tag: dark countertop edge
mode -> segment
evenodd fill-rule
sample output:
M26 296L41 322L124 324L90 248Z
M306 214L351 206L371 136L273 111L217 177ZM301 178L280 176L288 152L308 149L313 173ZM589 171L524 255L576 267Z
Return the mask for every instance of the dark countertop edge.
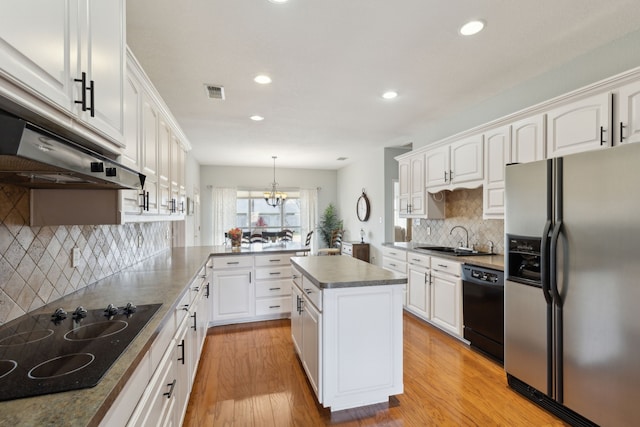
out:
M420 245L429 245L422 243L400 242L386 242L381 245L388 247L391 247L417 253L427 254L431 256L447 259L459 262L463 264L470 264L493 269L504 271L504 255L499 254L491 255L467 256L454 256L439 252L422 249L416 249L415 246Z
M295 256L291 260L314 285L321 289L334 289L355 287L376 286L380 286L402 284L407 284L407 276L400 273L392 272L388 270L383 270L386 272L393 273L396 277L392 278L367 281L352 281L330 282L321 282L319 280L296 261ZM372 264L369 264L373 267L383 269ZM354 259L356 261L365 263L365 261Z

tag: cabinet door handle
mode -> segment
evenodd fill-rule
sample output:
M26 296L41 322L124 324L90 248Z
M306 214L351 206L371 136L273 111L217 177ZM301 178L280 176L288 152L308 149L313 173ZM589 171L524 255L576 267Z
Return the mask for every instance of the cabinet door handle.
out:
M299 314L301 311L301 299L299 295L296 295L296 310Z
M170 400L173 393L176 382L175 378L172 383L166 385L169 387L169 391L162 394L165 396Z
M193 286L192 291L197 292L199 292L200 288L197 286L195 287L194 288Z
M428 282L428 273L426 272L424 273L425 279L424 283L427 284Z
M150 195L149 191L147 191L145 197L145 211L149 211L150 199Z
M304 310L303 309L303 303L305 302L301 297L300 299L300 305L299 312L301 315Z
M193 325L191 328L195 331L197 330L197 312L193 312L195 313L191 316L193 319L194 320Z
M208 299L210 295L210 283L207 283L206 288L205 298L206 297Z
M181 357L176 360L183 362L182 363L184 366L185 362L185 349L184 347L185 343L183 338L181 341L181 342L182 343L177 346L181 348Z
M182 310L184 311L188 311L189 309L189 304L185 304L182 306Z
M624 139L623 133L623 129L626 127L623 124L622 120L619 124L619 142L622 143Z
M446 184L447 180L447 171L444 171L444 181Z
M87 110L86 101L86 93L87 89L86 80L86 72L82 72L81 74L81 78L79 79L74 79L75 82L77 82L81 83L81 100L75 100L74 103L79 104L81 104L82 111L86 111Z
M452 182L454 175L453 171L451 169L449 172L449 181Z
M309 295L313 293L313 290L310 288L305 288L304 291L305 291L307 295Z
M87 89L90 93L90 106L86 109L90 111L90 117L95 117L94 97L95 91L95 83L92 79L90 82L89 88Z
M604 133L605 131L603 126L600 126L600 144L601 146L605 144L607 142L604 139Z

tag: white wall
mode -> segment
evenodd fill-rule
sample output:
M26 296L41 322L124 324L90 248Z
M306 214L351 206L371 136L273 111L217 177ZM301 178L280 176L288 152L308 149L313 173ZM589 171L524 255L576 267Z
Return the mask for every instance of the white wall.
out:
M514 87L505 87L502 92L478 104L437 122L425 122L425 126L411 131L410 138L415 148L421 147L526 108L636 67L640 66L640 31L637 31L568 61L564 64ZM567 57L572 57L569 51Z
M213 234L212 225L211 187L226 187L263 189L268 190L273 179L273 167L262 168L227 166L200 166L201 221L201 244L206 245L213 244L212 239ZM337 206L337 170L315 170L279 168L276 164L276 181L283 190L295 188L319 188L318 195L318 217L320 216L328 204L332 203Z
M200 164L194 159L192 154L188 151L185 163L185 183L187 196L190 200L194 200L195 196L202 193L200 186ZM200 243L200 230L197 228L200 227L199 214L194 214L185 216L185 246L198 246Z

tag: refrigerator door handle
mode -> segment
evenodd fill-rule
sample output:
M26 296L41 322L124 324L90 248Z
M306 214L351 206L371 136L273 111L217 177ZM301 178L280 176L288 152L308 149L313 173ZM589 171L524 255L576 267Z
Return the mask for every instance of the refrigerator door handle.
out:
M562 305L561 295L558 290L557 273L557 252L558 240L562 230L562 220L558 220L555 225L552 233L550 245L550 264L549 279L552 296L554 300L556 305Z
M545 224L544 230L542 236L540 260L542 290L544 295L545 300L548 305L552 304L553 299L551 293L550 287L549 268L548 262L549 258L550 243L549 234L551 227L551 221L549 218Z

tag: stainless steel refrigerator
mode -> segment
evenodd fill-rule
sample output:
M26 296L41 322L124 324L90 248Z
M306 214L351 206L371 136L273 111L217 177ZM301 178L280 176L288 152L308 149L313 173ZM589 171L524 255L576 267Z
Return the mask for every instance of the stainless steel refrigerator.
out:
M611 148L526 164L515 164L506 166L505 269L505 367L510 387L574 425L632 426L640 424L640 144L629 144Z

